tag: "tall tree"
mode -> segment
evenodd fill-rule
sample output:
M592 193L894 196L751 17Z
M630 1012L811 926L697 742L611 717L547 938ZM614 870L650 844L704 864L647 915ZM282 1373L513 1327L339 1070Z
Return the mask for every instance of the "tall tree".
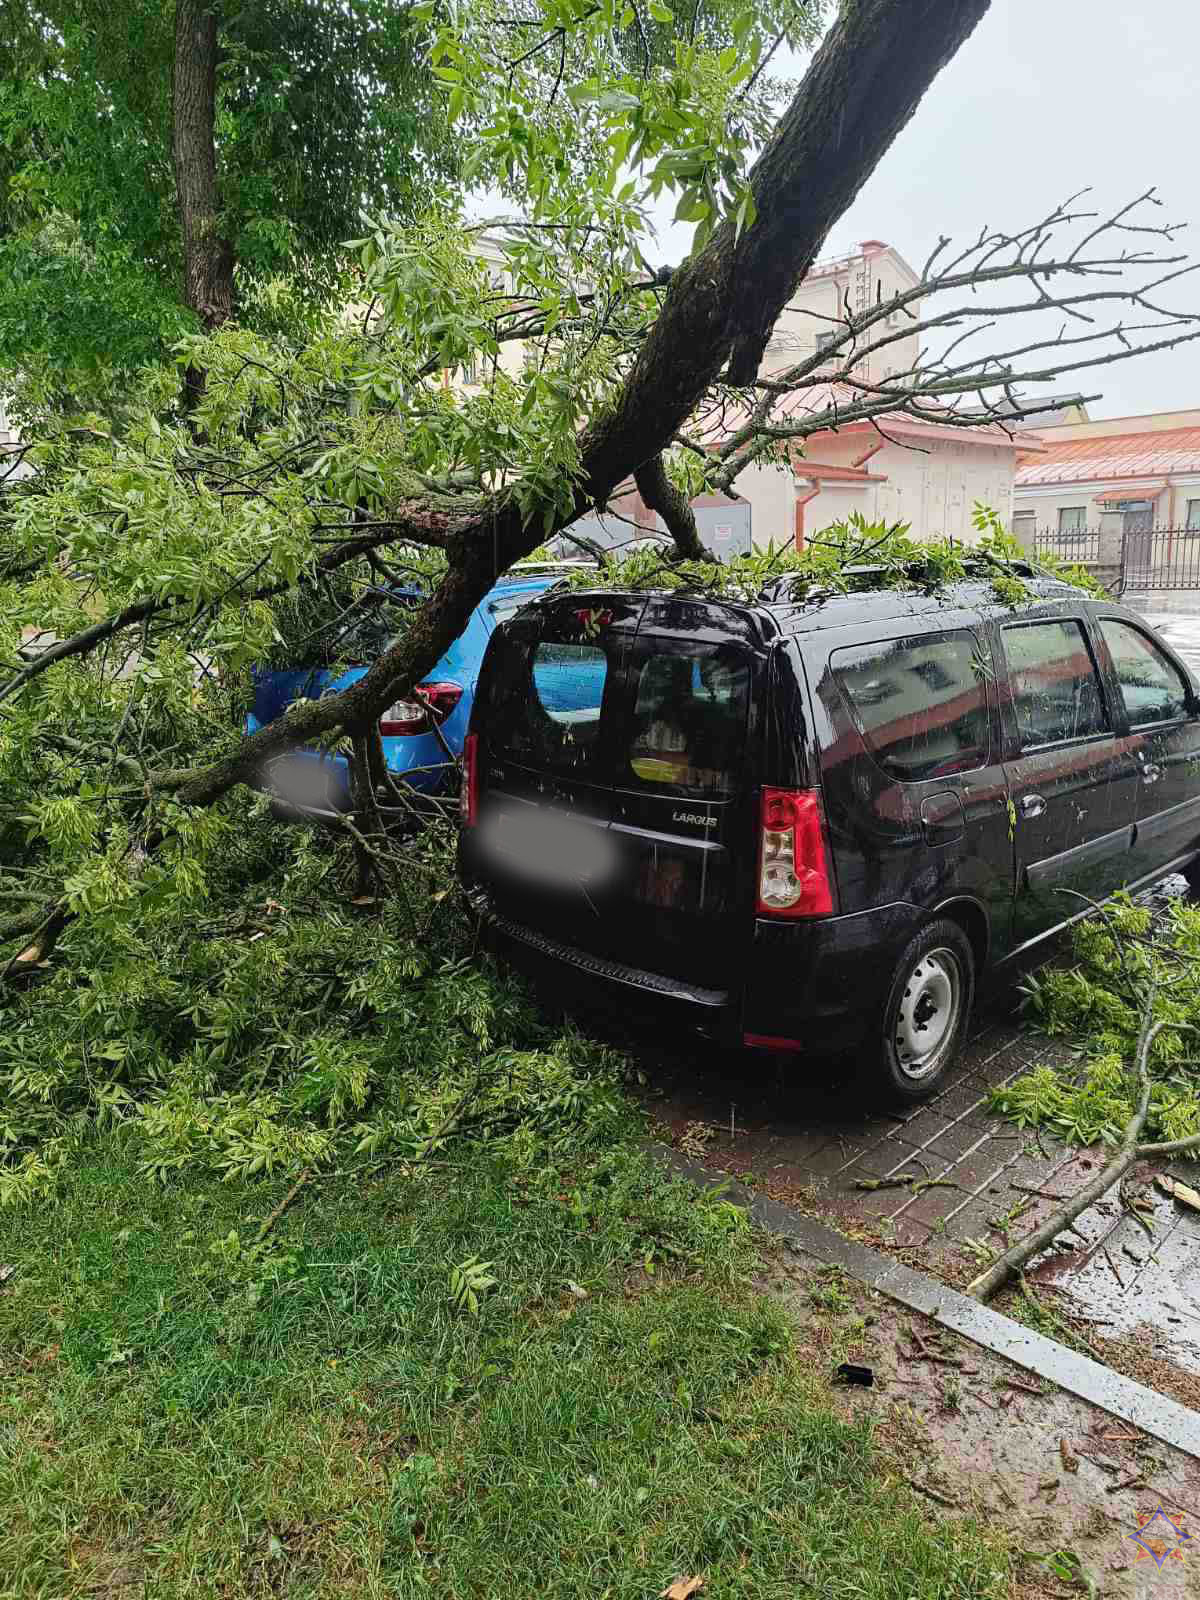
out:
M408 0L250 0L241 7L170 0L0 0L0 369L64 379L85 399L91 374L127 370L160 357L188 327L220 325L241 293L243 318L253 324L271 320L280 301L259 291L282 277L292 286L288 303L320 303L346 268L341 242L355 231L364 204L412 218L456 166L444 103L429 73L430 24Z
M1186 266L1165 251L1175 233L1128 206L1098 218L1071 201L1024 228L985 233L956 254L941 240L913 291L849 315L820 356L760 377L763 340L828 233L949 58L986 12L988 0L847 0L757 160L747 102L774 48L796 23L793 5L762 3L732 18L733 46L692 40L684 24L666 57L612 50L614 34L638 30L635 4L545 0L518 17L490 3L445 16L429 52L469 172L497 173L523 207L489 225L507 277L498 286L476 247L480 227L445 205L413 225L377 214L359 242L362 316L331 315L306 345L280 347L231 321L187 342L186 359L207 376L191 430L181 429L152 387L119 439L99 428L54 430L36 452L41 471L0 502L0 599L11 653L23 626L52 628L58 641L0 683L0 785L38 848L39 903L9 926L39 957L79 910L136 919L140 894L164 896L164 875L189 886L199 870L192 856L268 760L307 740L350 749L366 827L381 773L378 718L443 655L497 575L635 478L691 558L701 553L686 498L703 487L729 488L752 462L789 458L811 433L896 410L963 426L1021 417L1023 386L1200 337L1200 318L1164 303ZM229 693L278 636L285 597L316 592L334 572L368 585L394 577L397 560L428 572L432 590L400 638L347 690L296 706L257 733L236 735ZM673 274L649 270L647 204L666 191L697 228L692 254ZM872 383L862 363L894 340L893 315L923 342L911 369ZM996 325L1034 313L1049 325L968 355L963 324ZM487 370L483 386L457 390L443 370L469 362ZM505 370L500 353L518 340L527 352L522 371ZM131 875L131 852L178 862ZM25 816L31 765L39 772L33 824ZM940 353L923 345L949 329L957 335Z
M232 315L234 299L234 248L226 233L218 185L215 130L217 98L218 20L214 0L177 0L175 11L175 42L172 81L172 157L183 241L185 302L197 315L206 331L216 329Z

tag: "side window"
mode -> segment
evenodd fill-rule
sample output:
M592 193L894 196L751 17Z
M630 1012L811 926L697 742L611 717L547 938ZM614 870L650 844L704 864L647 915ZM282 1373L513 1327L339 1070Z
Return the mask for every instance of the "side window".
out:
M1013 705L1023 750L1107 732L1110 726L1096 669L1082 624L1072 619L1003 626L1002 633Z
M990 751L990 728L985 687L988 668L970 631L963 630L838 649L831 654L831 670L872 755L883 770L900 781L915 782L985 766Z
M1099 626L1112 657L1123 700L1132 726L1139 726L1175 720L1188 714L1188 698L1187 685L1173 664L1151 640L1133 625L1111 618L1102 618Z

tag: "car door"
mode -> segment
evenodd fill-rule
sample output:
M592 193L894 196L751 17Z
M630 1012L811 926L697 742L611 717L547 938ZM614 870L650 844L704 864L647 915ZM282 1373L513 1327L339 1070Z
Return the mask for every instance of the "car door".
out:
M1097 608L1096 623L1110 675L1125 712L1138 773L1132 876L1136 879L1160 872L1200 849L1200 698L1187 670L1140 620Z
M1051 615L1000 623L1001 700L1006 726L1006 763L1015 858L1013 949L1036 939L1084 908L1080 895L1099 901L1127 882L1132 872L1131 848L1139 778L1132 743L1117 726L1082 615L1063 610Z
M855 629L853 641L836 634L815 637L809 651L821 651L813 661L826 811L843 911L853 912L900 901L932 906L957 894L969 894L986 910L997 947L1006 945L1012 893L1012 848L1007 829L1007 792L999 757L991 637L976 615L943 615L937 627L915 632L912 617L897 622L886 637L876 629Z
M467 875L489 892L496 912L514 923L604 957L619 956L625 926L610 831L613 814L613 734L625 693L626 664L645 600L579 594L521 610L494 631L483 665L472 726L478 745L478 824L463 837Z

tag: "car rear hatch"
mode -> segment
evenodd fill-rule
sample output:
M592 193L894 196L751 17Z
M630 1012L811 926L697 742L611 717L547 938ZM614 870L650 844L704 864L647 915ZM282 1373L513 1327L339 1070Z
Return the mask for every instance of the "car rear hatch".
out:
M469 877L484 886L501 918L598 957L717 991L735 985L751 930L755 890L754 751L759 736L756 697L765 662L754 621L738 610L701 600L578 594L546 601L496 632L488 652L473 721L477 741L477 823L463 849Z

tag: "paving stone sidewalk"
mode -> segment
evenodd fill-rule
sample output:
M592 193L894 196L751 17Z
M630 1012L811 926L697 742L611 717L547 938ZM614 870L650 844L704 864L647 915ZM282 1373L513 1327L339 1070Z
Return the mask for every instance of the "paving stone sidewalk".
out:
M777 1200L820 1215L882 1247L903 1250L910 1263L959 1284L973 1275L974 1266L1028 1231L1093 1174L1106 1157L1105 1149L1073 1150L1035 1130L1020 1130L990 1109L990 1093L1040 1063L1060 1064L1073 1058L1068 1046L1037 1033L1019 1018L1016 990L991 994L978 1011L963 1062L945 1091L909 1113L885 1114L854 1103L843 1084L800 1059L753 1074L742 1057L703 1057L689 1050L642 1053L649 1105L672 1144L705 1163L764 1186ZM1032 1277L1059 1292L1063 1305L1106 1339L1135 1334L1148 1355L1200 1375L1200 1217L1152 1188L1160 1165L1135 1168L1129 1184L1153 1210L1141 1224L1113 1192L1080 1218L1074 1231L1036 1265ZM1191 1183L1200 1183L1200 1168L1170 1168Z

